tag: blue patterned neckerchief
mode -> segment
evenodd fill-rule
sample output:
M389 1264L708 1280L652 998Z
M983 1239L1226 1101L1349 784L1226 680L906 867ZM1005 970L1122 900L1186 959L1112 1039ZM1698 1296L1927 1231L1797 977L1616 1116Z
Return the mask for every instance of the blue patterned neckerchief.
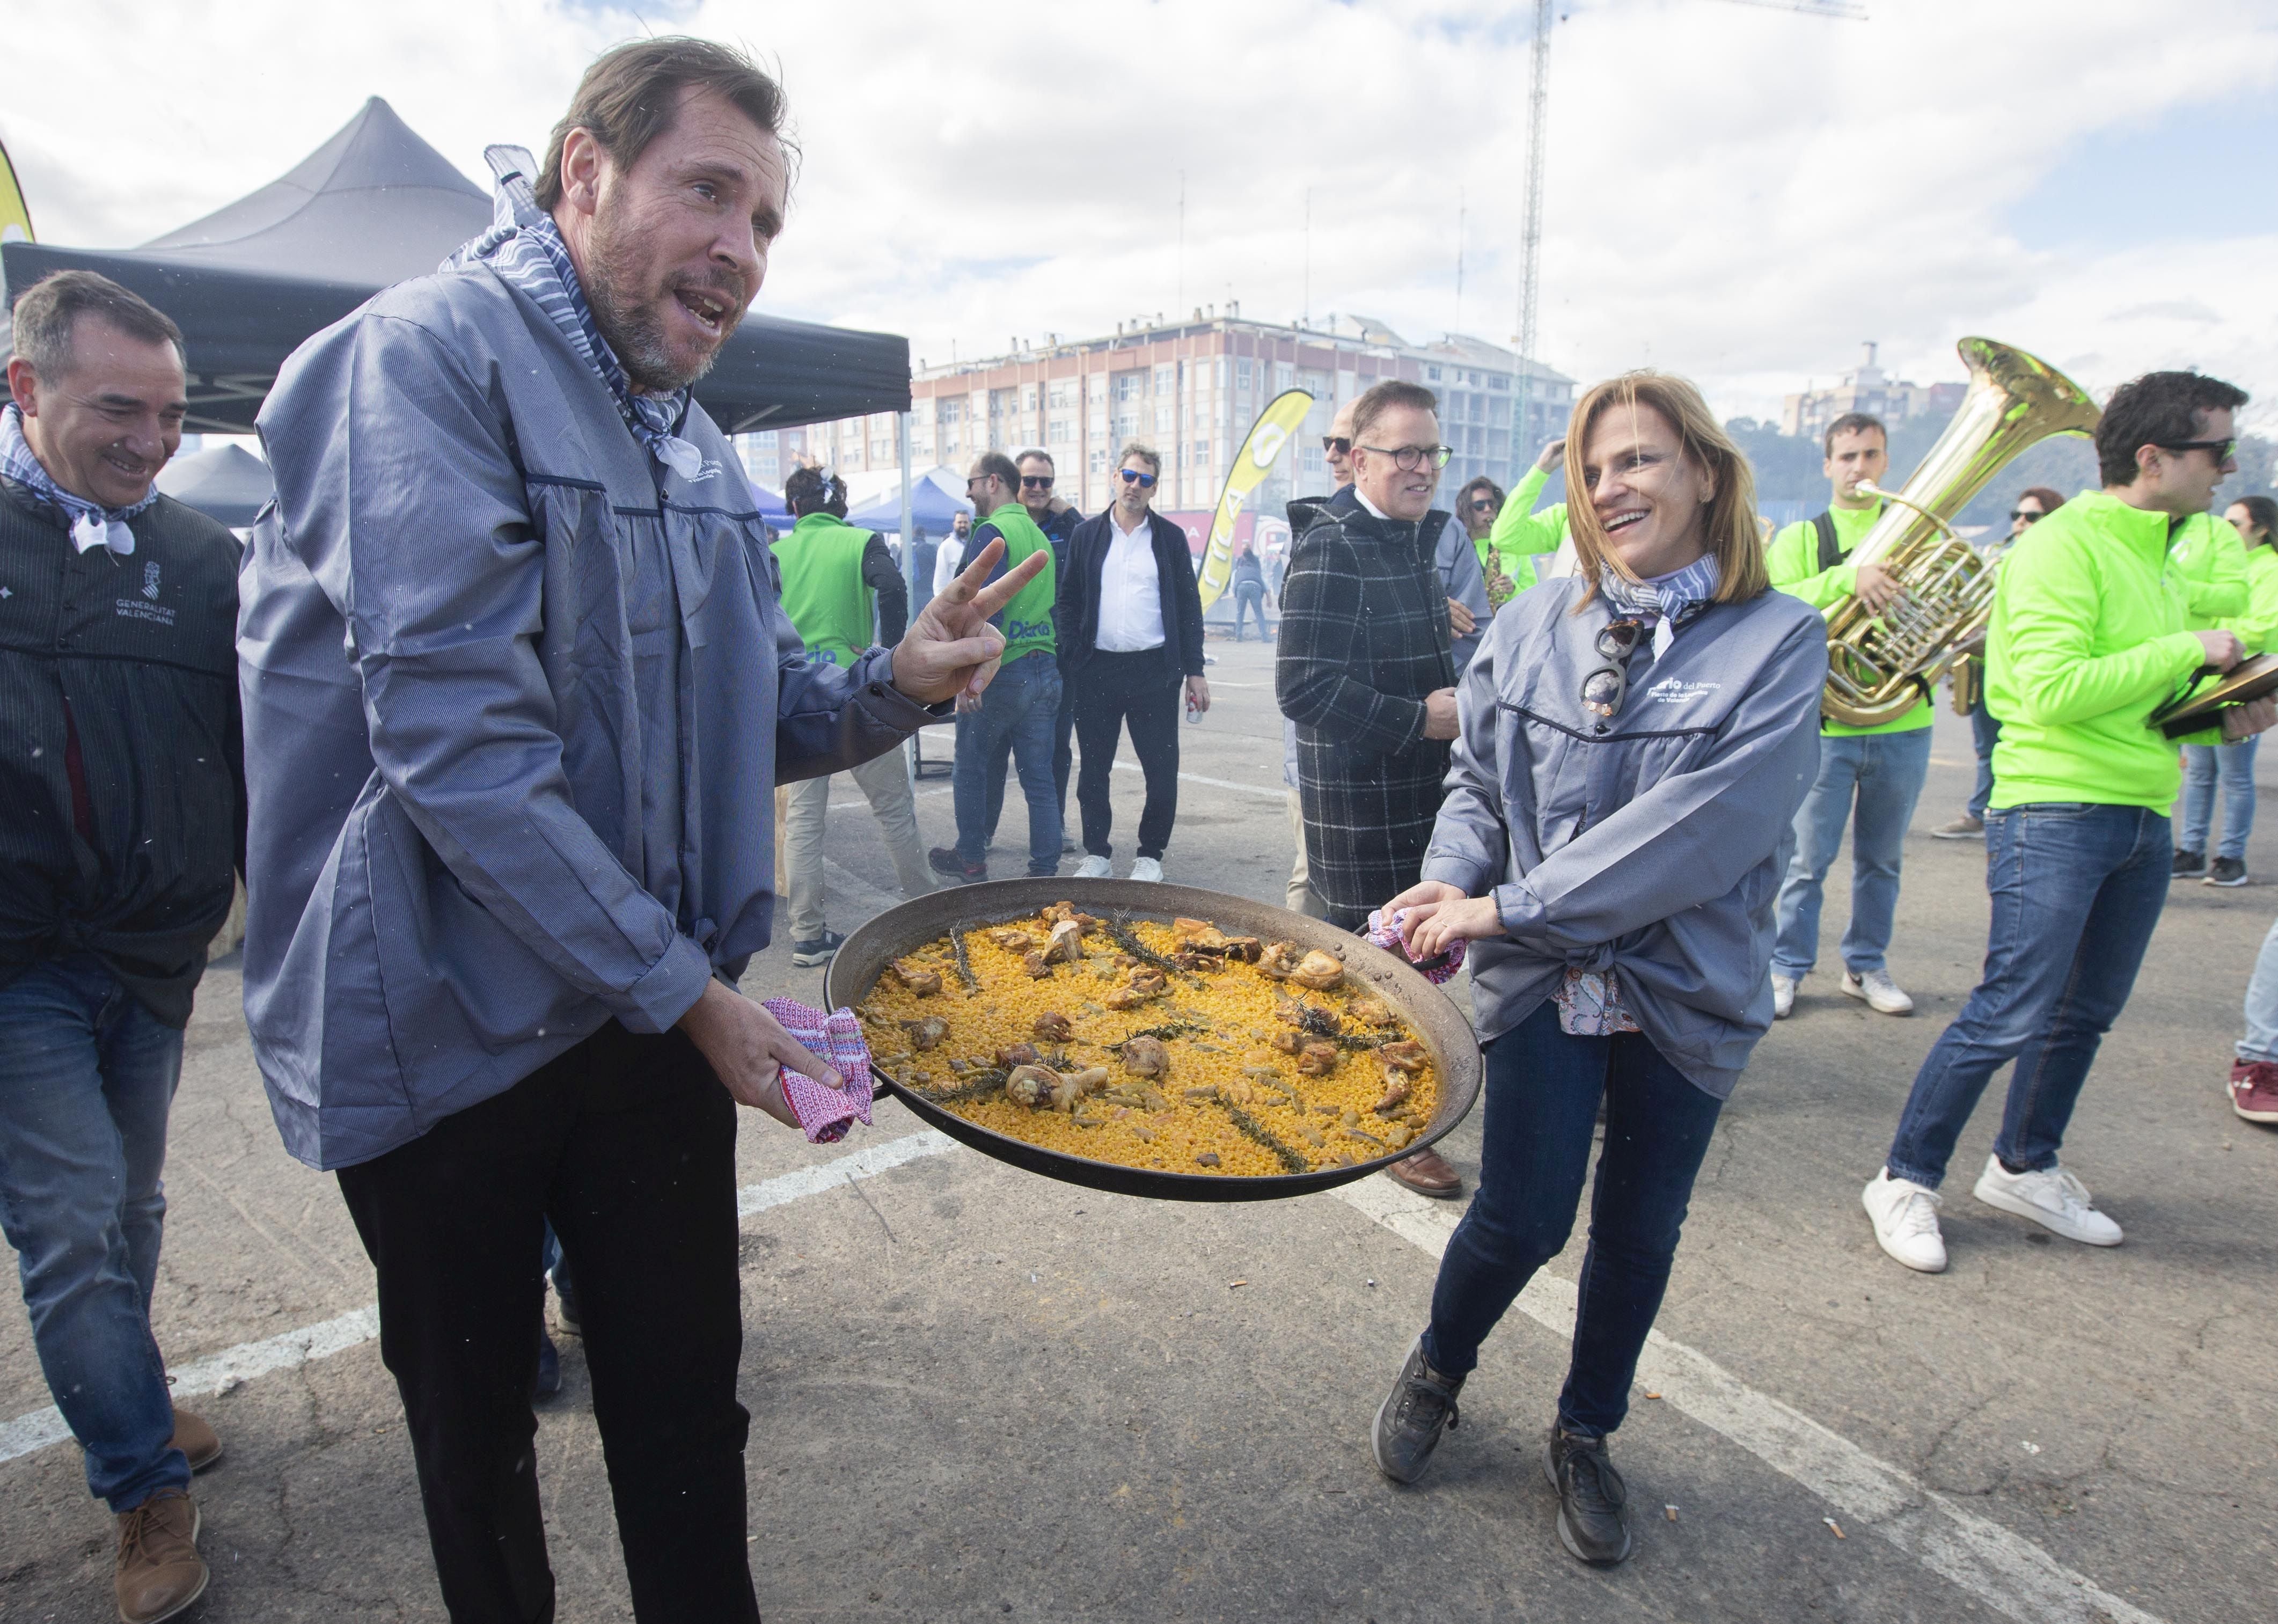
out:
M537 303L608 387L625 423L657 460L685 480L698 479L705 463L699 449L676 432L684 420L691 397L687 387L662 395L637 394L619 359L599 329L564 241L554 219L538 208L528 176L537 166L526 149L493 145L485 153L497 177L493 225L484 234L456 249L439 268L445 272L482 262Z
M12 402L0 411L0 476L25 486L37 496L63 510L71 520L70 535L75 548L81 555L97 546L107 546L115 556L132 555L136 542L127 522L154 503L158 494L155 486L141 500L123 508L107 508L58 487L34 453L22 432L21 410Z
M1708 554L1675 571L1644 581L1632 581L1609 563L1601 563L1598 582L1599 591L1617 617L1636 617L1653 627L1653 645L1656 662L1663 657L1676 632L1713 602L1720 584L1720 575L1714 554Z

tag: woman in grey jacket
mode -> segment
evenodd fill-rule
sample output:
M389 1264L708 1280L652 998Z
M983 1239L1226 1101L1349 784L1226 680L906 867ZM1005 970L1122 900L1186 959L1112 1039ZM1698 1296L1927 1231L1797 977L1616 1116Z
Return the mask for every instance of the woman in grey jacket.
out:
M1824 622L1806 604L1770 589L1758 542L1751 471L1690 382L1643 372L1594 386L1576 406L1565 458L1579 572L1520 595L1496 617L1459 694L1460 736L1420 883L1385 905L1418 960L1470 942L1474 1009L1487 1061L1479 1192L1447 1247L1426 1329L1374 1422L1374 1457L1387 1476L1414 1482L1456 1413L1456 1397L1487 1337L1533 1273L1564 1246L1579 1202L1601 1100L1607 1116L1570 1369L1546 1453L1564 1548L1586 1562L1620 1562L1632 1544L1622 1482L1606 1452L1666 1283L1691 1188L1722 1104L1772 1017L1768 972L1781 846L1816 769L1819 699L1826 671Z

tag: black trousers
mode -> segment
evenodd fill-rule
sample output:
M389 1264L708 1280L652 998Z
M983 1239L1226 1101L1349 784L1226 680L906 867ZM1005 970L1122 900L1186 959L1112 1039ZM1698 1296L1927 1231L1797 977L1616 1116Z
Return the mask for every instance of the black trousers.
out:
M1066 682L1074 693L1074 728L1082 759L1076 785L1085 852L1107 858L1114 854L1109 839L1112 824L1111 774L1121 732L1126 724L1143 775L1145 795L1137 831L1137 855L1159 859L1167 845L1176 815L1181 679L1166 671L1163 651L1156 649L1131 653L1097 651Z
M446 1118L419 1139L337 1176L363 1243L378 1272L382 1358L400 1386L443 1600L455 1624L547 1624L555 1611L535 1474L533 1396L543 1290L539 1266L544 1224L550 1219L577 1278L592 1395L637 1620L758 1620L747 1558L744 1451L749 1418L735 1395L741 1341L733 1101L684 1034L633 1035L614 1023L500 1095Z

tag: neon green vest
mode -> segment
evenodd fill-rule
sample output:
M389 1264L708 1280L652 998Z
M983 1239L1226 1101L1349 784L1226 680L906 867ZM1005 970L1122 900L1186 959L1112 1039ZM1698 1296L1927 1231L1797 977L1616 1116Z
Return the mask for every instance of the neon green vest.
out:
M1050 541L1016 500L987 516L981 523L994 527L1005 540L1005 570L1013 569L1031 553L1041 550L1046 555L1043 570L1006 604L997 618L1007 642L1002 660L1007 665L1028 654L1057 649L1052 613L1057 594L1056 571ZM984 543L968 543L968 554L976 553Z
M875 640L875 594L863 583L860 560L874 532L851 526L833 515L820 513L804 516L774 548L783 578L782 606L804 640L809 660L847 668Z

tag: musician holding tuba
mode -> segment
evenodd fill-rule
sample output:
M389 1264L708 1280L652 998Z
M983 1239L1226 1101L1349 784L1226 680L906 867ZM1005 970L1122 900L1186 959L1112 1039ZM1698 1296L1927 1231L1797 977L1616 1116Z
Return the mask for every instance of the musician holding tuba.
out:
M1777 932L1771 969L1776 1018L1790 1015L1798 985L1816 961L1824 880L1850 825L1853 854L1851 922L1839 946L1845 966L1840 991L1885 1015L1910 1015L1914 1000L1892 979L1885 964L1898 899L1904 837L1926 778L1932 714L1925 698L1892 719L1860 726L1823 716L1817 777L1794 822L1795 846L1777 899ZM1823 466L1831 486L1829 508L1813 519L1787 526L1773 538L1766 559L1771 586L1826 611L1854 597L1869 610L1881 610L1897 595L1901 583L1883 563L1854 562L1851 555L1882 517L1886 500L1871 488L1888 469L1887 433L1881 420L1861 412L1839 416L1824 432Z
M1959 1136L1995 1071L2014 1060L2002 1126L1973 1192L1979 1200L2086 1245L2117 1245L2122 1232L2059 1160L2060 1144L2100 1041L2125 1003L2167 893L2172 860L2167 812L2181 783L2177 747L2146 722L2204 669L2229 670L2244 654L2234 632L2190 629L2188 588L2169 557L2175 532L2206 510L2216 487L2234 469L2233 412L2249 398L2234 386L2191 372L2146 374L2115 391L2094 433L2103 486L2065 503L2015 542L1999 572L1986 647L1987 701L2002 724L1986 826L1992 923L1983 979L1921 1066L1883 1168L1861 1193L1882 1248L1899 1262L1925 1273L1945 1268L1937 1193ZM2221 711L2222 723L2190 742L2250 738L2278 722L2278 704L2267 698Z

